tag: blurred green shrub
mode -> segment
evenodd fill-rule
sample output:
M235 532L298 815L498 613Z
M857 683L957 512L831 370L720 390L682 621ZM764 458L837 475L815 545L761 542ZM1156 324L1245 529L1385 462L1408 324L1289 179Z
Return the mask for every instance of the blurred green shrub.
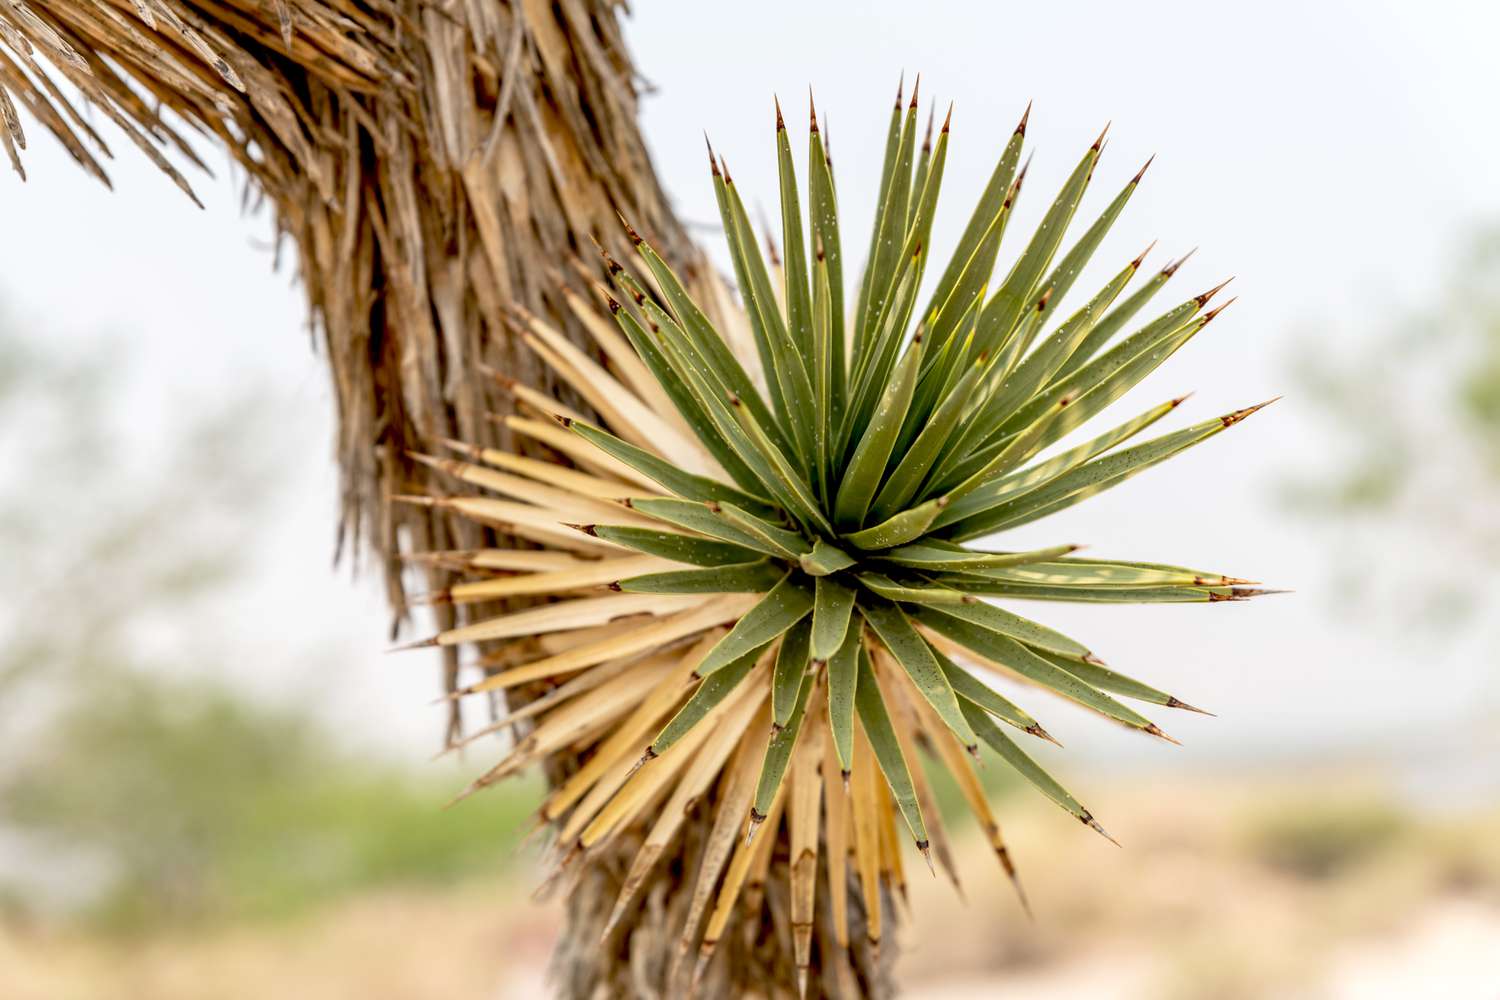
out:
M287 695L273 703L248 697L227 680L256 674L256 662L219 628L240 616L242 587L274 522L269 502L289 485L279 446L296 421L264 419L285 402L256 383L228 399L162 400L132 384L129 359L105 343L68 357L55 347L8 337L0 341L0 460L17 473L0 479L0 636L0 906L15 915L78 914L122 931L250 917L281 917L345 892L377 885L437 880L502 866L536 789L505 785L445 813L440 807L462 782L452 775L422 778L386 759L369 760L334 738ZM276 644L276 655L312 663L314 652L293 640ZM159 406L158 427L141 410L147 395Z
M0 808L10 825L57 848L101 859L107 878L86 915L109 928L133 931L164 923L289 916L311 904L370 886L446 880L463 873L498 869L511 853L518 829L535 801L536 789L508 784L445 812L441 808L451 789L446 783L420 780L389 763L357 759L337 746L299 711L268 708L217 686L147 674L124 673L91 680L88 697L77 699L50 725L45 747L28 755L27 767L0 790Z

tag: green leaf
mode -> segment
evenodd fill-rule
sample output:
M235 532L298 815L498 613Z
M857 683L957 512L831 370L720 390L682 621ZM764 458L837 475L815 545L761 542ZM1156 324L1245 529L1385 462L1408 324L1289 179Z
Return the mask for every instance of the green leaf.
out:
M1080 658L1091 654L1087 647L1047 627L1006 610L975 599L956 606L943 605L935 610L996 633L1040 649L1052 651L1061 655ZM909 614L924 624L928 624L924 608L909 609Z
M1060 245L1067 227L1087 185L1098 156L1099 146L1097 142L1083 156L1055 199L993 299L986 305L980 320L977 344L983 349L996 352L1005 344L1026 310L1045 289L1038 287L1038 283Z
M568 428L603 451L653 480L677 496L687 500L733 502L750 510L769 514L774 510L768 502L714 479L685 472L676 466L657 456L583 421L568 420Z
M812 607L812 588L794 578L795 574L788 573L767 595L739 620L735 625L705 656L696 669L698 675L707 676L723 668L749 650L760 648L780 636L809 613Z
M1110 453L1053 480L1046 485L988 511L983 520L955 528L949 536L961 538L974 537L977 533L1004 530L1046 516L1097 494L1216 435L1257 410L1258 406L1208 420L1121 451Z
M990 719L974 705L965 705L965 713L979 737L1024 778L1050 799L1084 823L1103 835L1107 836L1089 811L1070 793L1033 760Z
M805 716L806 706L815 682L813 675L803 673L798 679L799 684L791 711L784 725L774 727L764 758L753 802L752 822L758 817L764 818L768 813L777 791L783 780Z
M834 522L845 528L856 527L860 525L879 486L911 400L919 368L922 349L919 334L913 341L881 397L868 426L864 430L839 487L834 508Z
M637 551L699 566L722 566L754 561L759 553L751 549L732 544L671 532L631 526L589 525L589 533Z
M847 568L855 564L855 560L840 549L819 538L814 544L812 550L799 556L800 565L805 572L812 576L820 578Z
M808 281L808 260L803 228L804 222L790 144L778 101L776 139L783 235L784 267L788 328L791 341L802 357L811 358L813 349L811 296Z
M697 438L738 484L753 489L758 480L737 456L719 431L715 423L702 406L665 352L628 311L617 302L610 298L610 310L629 341Z
M1100 663L1070 660L1051 654L1041 654L1056 665L1095 687L1108 692L1153 704L1175 708L1192 708L1183 702L1167 693L1128 676L1112 670Z
M1049 275L1040 283L1040 287L1052 289L1052 304L1055 309L1059 305L1097 249L1135 191L1145 170L1144 166L1120 191L1091 226L1066 254ZM1132 275L1138 265L1132 265L1128 270Z
M994 582L975 578L963 578L952 581L953 585L963 587L971 594L1017 599L1093 603L1205 603L1219 601L1239 600L1254 595L1239 592L1242 588L1224 587L1166 587L1144 588L1081 588L1051 587ZM941 576L936 582L943 583Z
M958 316L968 312L971 300L968 294L959 291L961 281L966 283L975 292L988 281L998 254L1000 238L1012 199L1012 190L1024 137L1024 125L1017 128L1008 142L967 224L947 267L936 286L926 313L930 320L930 330L933 347L941 346L956 327Z
M1153 726L1149 720L1016 641L931 608L923 607L917 620L980 656L1015 672L1061 695L1111 718L1136 728L1147 729Z
M893 187L902 134L902 96L899 86L897 96L890 119L882 164L882 172L876 204L875 219L865 257L866 264L861 280L854 319L854 346L856 355L861 352L863 344L863 331L868 313L871 286L874 277L872 273L880 244L881 226L885 206Z
M821 246L822 254L820 258L826 269L826 308L830 353L829 364L831 396L835 399L842 399L845 385L845 318L841 239L831 164L823 145L820 132L814 118L809 139L809 212L815 247Z
M639 575L617 582L617 589L634 593L682 594L709 593L761 593L769 591L785 573L766 560L760 559L752 562L698 569L670 571Z
M1065 545L1021 552L981 552L943 542L938 539L927 539L922 542L903 546L881 553L880 558L910 569L967 572L982 568L1017 566L1046 561L1075 551L1077 546Z
M675 273L652 247L644 241L636 241L636 248L656 280L677 321L700 356L719 376L725 387L739 396L752 410L763 424L772 424L771 412L753 382L721 335L699 308Z
M906 451L878 494L871 510L871 516L878 520L885 520L901 511L917 493L972 399L972 393L984 369L983 359L977 359L964 373L954 388L925 422L912 445Z
M772 678L772 701L774 726L784 727L790 718L798 698L798 694L808 670L811 620L804 618L786 632L779 649Z
M1108 451L1153 424L1180 404L1184 396L1157 406L1082 444L1035 465L1008 474L991 481L947 507L934 523L934 530L984 513L1018 496L1028 492L1080 466L1098 455Z
M868 551L890 548L916 540L926 534L947 504L947 497L939 497L902 512L874 526L844 536L844 540L857 548Z
M730 523L702 503L671 498L635 498L630 501L630 508L644 514L759 554L780 557L784 554L765 541Z
M941 669L961 701L969 703L1032 735L1045 736L1045 732L1034 718L934 647L930 647Z
M935 605L960 603L965 600L967 595L961 591L927 584L900 584L880 574L866 572L855 575L864 588L881 597L894 601L909 601Z
M778 554L787 559L797 559L808 551L807 539L802 535L777 526L760 517L754 516L732 504L721 504L709 509L726 519L730 524L777 550Z
M920 849L925 849L928 841L925 825L916 798L915 789L873 669L868 653L861 644L859 648L855 703L864 731L869 739L878 764L893 794L895 801Z
M853 755L853 722L860 657L862 652L860 629L855 627L847 629L843 640L828 662L828 705L830 725L837 757L845 777L851 771Z
M828 660L843 644L850 625L855 599L855 591L832 577L822 575L816 579L814 608L812 621L811 650L812 657L819 660Z
M709 676L705 676L686 703L669 721L650 745L647 756L660 756L705 718L707 714L744 681L764 650L766 644L762 644L725 663L721 669Z
M898 606L879 599L869 600L861 598L859 604L861 613L884 645L909 676L923 696L966 747L973 749L976 743L974 732L961 714L956 696L928 645Z
M1180 260L1166 266L1150 278L1146 284L1109 312L1092 329L1082 343L1067 360L1056 375L1057 380L1067 378L1086 363L1142 308L1147 304L1175 272Z

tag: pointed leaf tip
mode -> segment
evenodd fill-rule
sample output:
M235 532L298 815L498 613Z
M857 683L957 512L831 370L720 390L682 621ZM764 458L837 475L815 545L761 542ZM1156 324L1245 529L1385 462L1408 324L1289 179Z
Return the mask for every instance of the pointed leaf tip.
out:
M1224 415L1220 419L1226 428L1232 426L1265 407L1279 400L1282 396L1278 396L1258 404L1237 410Z
M920 73L918 73L915 80L909 106L909 110L914 110L917 106L919 97L920 83Z
M1238 297L1233 297L1225 302L1220 306L1205 314L1203 320L1205 324L1211 321L1220 313L1226 309L1236 301Z
M1151 723L1144 727L1142 730L1148 734L1163 740L1177 746L1183 745L1180 741L1167 734L1155 724Z
M1153 153L1132 179L1130 184L1139 184L1144 175L1153 162L1156 154Z
M809 85L809 108L810 130L813 133L819 133L819 126L812 89Z
M933 860L929 841L925 840L919 840L915 842L917 848L922 855L933 877L936 878L936 872Z
M785 131L785 125L781 107L779 103L779 97L773 96L773 101L775 106L776 116L776 128L778 132Z
M1197 252L1198 248L1196 247L1180 258L1174 261L1170 261L1163 268L1161 274L1166 277L1170 277L1189 259Z
M1027 126L1033 103L1030 99L1014 132L1015 135L1024 136L1026 131Z
M1139 269L1145 258L1156 245L1158 241L1154 240L1133 260L1131 265L1133 269Z
M432 636L427 638L413 642L393 647L385 651L388 653L398 653L423 648L429 648L438 646L440 644L438 636Z
M1206 304L1214 295L1225 287L1234 280L1234 276L1232 276L1207 291L1196 296L1194 300L1200 308Z
M1097 153L1101 151L1107 134L1112 124L1112 120L1107 122L1097 139L1096 139L1090 148Z
M1173 696L1169 696L1166 703L1166 707L1184 710L1213 717L1217 717L1215 713L1194 706L1180 700Z
M951 119L954 105L951 101L945 117L945 119L941 128L941 132L945 134L950 131Z
M1079 818L1084 824L1092 829L1117 847L1123 846L1116 839L1109 834L1087 810L1084 810L1082 814Z

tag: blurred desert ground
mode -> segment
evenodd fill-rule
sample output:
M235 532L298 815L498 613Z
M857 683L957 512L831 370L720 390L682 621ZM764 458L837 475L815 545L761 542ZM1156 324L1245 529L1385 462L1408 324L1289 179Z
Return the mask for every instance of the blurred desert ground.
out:
M1052 184L1109 117L1112 137L1087 212L1154 151L1159 159L1100 255L1107 267L1160 237L1155 263L1203 245L1177 281L1185 295L1235 273L1240 302L1136 393L1146 403L1196 388L1190 420L1287 391L1289 398L1234 433L1016 541L1084 541L1097 553L1207 565L1297 591L1250 607L1032 608L1122 666L1220 714L1161 719L1185 748L1140 741L1060 704L1030 704L1069 749L1042 756L1125 844L1119 851L995 773L1002 814L1037 916L1029 924L981 843L960 825L965 897L913 870L900 976L912 997L1500 997L1492 953L1500 937L1500 574L1500 262L1493 117L1495 8L1453 1L1435 4L1271 3L1250 12L1185 4L1078 5L1072 11L876 4L857 20L832 7L775 4L733 18L708 6L641 4L627 30L654 91L643 107L657 165L686 219L714 219L700 147L705 126L747 191L774 192L768 93L794 105L810 81L826 111L845 210L872 201L883 112L899 68L924 70L923 91L955 100L955 134L935 240L951 240L1028 98L1038 177ZM42 135L26 154L30 183L0 177L0 547L0 997L541 997L556 905L532 903L531 848L516 846L538 786L516 783L444 812L440 805L499 749L429 763L441 730L434 663L384 655L388 624L374 580L331 565L336 498L329 394L289 271L272 272L267 220L243 209L233 172L194 181L208 208L199 213L147 165L122 153L112 194L89 181Z

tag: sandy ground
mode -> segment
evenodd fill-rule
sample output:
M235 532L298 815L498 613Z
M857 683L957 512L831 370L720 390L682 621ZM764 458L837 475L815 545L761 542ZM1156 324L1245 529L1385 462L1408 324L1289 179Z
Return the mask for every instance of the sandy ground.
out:
M1489 819L1408 826L1375 838L1353 821L1266 833L1266 818L1287 815L1292 806L1197 795L1187 807L1176 789L1141 789L1106 803L1125 848L1117 849L1058 814L1017 801L1007 832L1037 912L1028 923L981 839L963 832L954 843L967 901L913 862L899 976L911 1000L1122 998L1126 1000L1372 1000L1420 998L1500 1000L1500 821ZM8 1000L77 1000L305 997L371 1000L416 998L522 1000L547 996L545 966L559 910L531 903L523 881L363 894L284 924L174 933L130 942L105 941L75 932L0 926L0 996Z

